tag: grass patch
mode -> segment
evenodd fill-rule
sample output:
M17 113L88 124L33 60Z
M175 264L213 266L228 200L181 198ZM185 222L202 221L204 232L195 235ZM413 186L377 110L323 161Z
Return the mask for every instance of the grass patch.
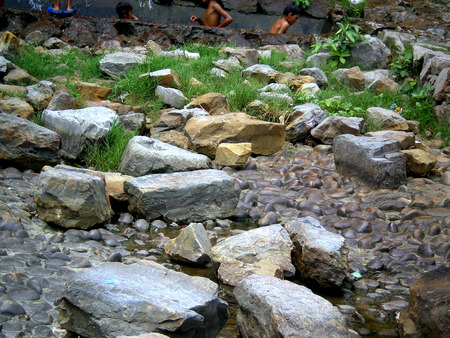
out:
M126 132L123 127L118 125L117 124L117 119L113 124L104 141L94 146L93 149L86 150L84 156L86 167L105 172L113 172L118 171L122 155L130 139L137 134L137 131L133 132Z

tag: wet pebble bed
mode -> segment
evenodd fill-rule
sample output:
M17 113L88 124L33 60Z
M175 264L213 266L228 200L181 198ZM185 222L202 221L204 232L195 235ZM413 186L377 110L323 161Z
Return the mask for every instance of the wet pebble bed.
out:
M423 273L444 264L449 264L450 252L450 187L439 183L440 176L450 169L450 156L443 150L434 151L439 160L436 168L428 178L408 178L407 184L395 190L368 188L347 177L337 176L332 155L327 147L313 148L302 145L287 147L273 156L253 158L245 170L224 169L237 179L242 191L236 218L231 220L212 220L204 223L213 244L220 238L234 235L248 229L284 221L297 217L310 216L320 219L325 228L346 238L350 270L342 295L323 295L335 304L346 317L349 326L355 334L363 336L397 336L395 315L408 303L410 285ZM106 261L120 261L128 263L143 259L157 261L171 268L193 275L199 275L216 280L210 267L195 268L172 262L164 253L163 246L168 239L177 236L183 224L170 224L157 220L150 223L119 208L115 208L114 222L90 231L67 230L51 227L37 217L32 197L40 174L29 171L20 171L14 168L0 169L0 324L2 337L63 337L65 333L57 323L59 301L66 281L74 273ZM234 320L235 308L230 306L231 317L219 337L239 336Z

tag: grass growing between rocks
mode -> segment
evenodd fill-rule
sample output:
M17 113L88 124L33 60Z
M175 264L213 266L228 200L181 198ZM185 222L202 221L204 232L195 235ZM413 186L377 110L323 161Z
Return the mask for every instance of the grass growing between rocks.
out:
M86 167L105 172L116 172L119 168L122 155L130 139L137 134L137 131L133 132L126 132L123 127L118 125L117 124L117 119L113 124L104 141L99 144L95 145L93 149L86 150L84 158L85 159Z

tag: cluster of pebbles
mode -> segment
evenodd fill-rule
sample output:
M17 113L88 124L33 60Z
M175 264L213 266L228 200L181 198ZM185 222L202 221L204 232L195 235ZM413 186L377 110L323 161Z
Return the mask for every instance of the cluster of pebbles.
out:
M224 169L237 179L242 191L236 219L209 221L205 224L213 243L219 238L243 232L243 222L249 228L282 222L296 217L311 216L317 218L327 230L341 234L347 241L350 270L342 295L329 298L347 318L349 327L361 335L397 336L395 317L398 311L407 305L410 286L422 273L448 263L450 255L450 212L449 187L438 183L438 177L408 179L408 183L396 190L370 189L336 173L333 156L327 147L312 148L304 145L286 147L274 156L253 158L244 170ZM198 275L212 276L211 267L195 269L178 265L168 259L163 250L164 242L178 234L182 225L166 223L158 220L151 223L116 208L115 222L90 231L60 229L52 227L39 219L32 198L40 174L27 170L22 172L12 167L0 170L0 337L65 337L65 331L60 329L57 321L59 304L66 280L78 271L106 261L118 261L129 263L142 259L158 261L171 268ZM441 172L450 169L450 158L441 149L438 155ZM231 320L220 336L238 336L238 330Z

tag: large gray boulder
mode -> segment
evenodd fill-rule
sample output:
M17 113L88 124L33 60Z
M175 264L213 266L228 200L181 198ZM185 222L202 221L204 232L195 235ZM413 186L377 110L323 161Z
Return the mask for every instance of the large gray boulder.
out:
M364 124L364 119L362 118L355 117L333 116L329 116L313 129L311 131L311 135L315 138L319 139L325 144L332 144L334 138L339 135L344 134L360 135L362 129Z
M205 169L210 167L210 161L207 156L195 153L185 150L146 136L135 136L129 142L123 154L119 171L124 174L135 176L142 176L154 173L162 173L186 171Z
M42 114L43 126L56 132L61 136L61 156L70 159L75 159L80 158L84 150L92 146L106 137L114 121L117 117L116 113L111 109L104 107L90 107L81 109L56 111L48 110L44 110Z
M294 244L293 257L293 263L298 273L306 282L324 289L332 289L341 286L349 270L345 245L345 239L341 235L332 233L323 228L319 221L311 217L300 218L287 222L285 226Z
M391 53L390 49L379 39L375 37L369 35L365 35L365 38L369 41L363 41L358 43L358 46L351 49L351 56L354 62L361 67L366 69L369 68L373 69L380 68L387 68L387 67Z
M210 260L211 243L207 233L202 223L191 223L186 228L182 229L179 235L175 238L168 241L164 247L165 252L173 259L189 263L200 264L208 263Z
M125 75L129 69L135 66L144 62L146 58L144 55L142 55L130 52L117 52L115 53L106 54L100 61L100 69L104 72L112 77L119 77Z
M45 165L52 165L57 164L60 160L59 156L60 140L60 136L56 133L46 128L37 125L27 120L4 113L0 113L0 166L5 165L18 165L25 168L39 170Z
M327 300L315 294L307 288L291 282L268 276L255 275L246 278L238 284L234 290L234 295L238 305L237 324L241 334L244 338L251 337L345 337L349 336L344 316Z
M114 337L122 335L136 335L152 332L159 332L172 337L214 337L225 324L227 317L227 303L218 298L218 285L206 278L200 277L192 277L166 268L154 262L147 261L137 264L105 263L95 268L88 269L74 275L67 283L58 319L62 327L69 331L85 337Z
M243 279L255 273L263 275L273 276L281 278L294 276L295 269L291 262L291 253L293 245L288 233L280 224L272 225L250 230L241 234L226 238L214 246L211 251L211 258L217 271L217 275L220 281L225 284L234 286Z
M40 218L45 221L66 228L88 229L98 224L105 223L110 217L110 205L106 192L104 179L98 174L90 173L82 169L72 168L65 167L57 169L49 167L42 171L39 177L38 187L35 196L36 207Z
M333 149L336 168L339 174L347 176L352 176L364 183L375 188L383 188L394 189L406 183L406 162L405 155L400 152L400 146L398 141L390 139L371 137L348 135L337 136L333 142Z
M149 175L130 179L124 182L125 190L129 198L130 210L135 211L143 215L148 219L155 219L159 217L173 221L187 221L198 222L210 219L231 217L235 215L240 191L235 179L221 170L200 170L188 172Z
M295 106L285 122L286 128L286 140L292 142L297 142L302 140L309 136L312 129L322 122L327 116L325 112L317 105L313 103L307 103L301 105Z

